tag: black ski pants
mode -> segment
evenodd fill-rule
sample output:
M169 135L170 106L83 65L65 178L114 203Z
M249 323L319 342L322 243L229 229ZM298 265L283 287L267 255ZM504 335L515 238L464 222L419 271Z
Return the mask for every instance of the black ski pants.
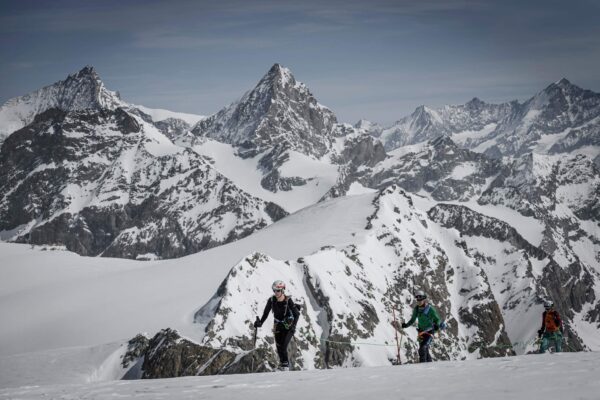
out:
M289 366L288 353L287 349L290 342L293 336L293 331L286 329L278 323L275 327L275 340L277 352L282 366Z
M431 362L432 360L429 350L430 345L433 339L433 336L429 334L423 334L421 337L419 349L419 362Z

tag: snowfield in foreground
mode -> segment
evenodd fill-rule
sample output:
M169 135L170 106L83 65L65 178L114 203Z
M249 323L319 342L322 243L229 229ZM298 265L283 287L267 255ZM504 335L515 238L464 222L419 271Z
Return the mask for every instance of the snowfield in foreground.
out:
M534 355L466 361L444 362L387 367L358 368L218 376L194 377L153 380L118 381L90 384L35 386L0 390L0 399L110 399L122 397L138 399L228 399L261 400L268 398L305 399L309 398L340 399L430 399L459 400L472 398L503 399L597 399L600 388L600 353L588 353Z

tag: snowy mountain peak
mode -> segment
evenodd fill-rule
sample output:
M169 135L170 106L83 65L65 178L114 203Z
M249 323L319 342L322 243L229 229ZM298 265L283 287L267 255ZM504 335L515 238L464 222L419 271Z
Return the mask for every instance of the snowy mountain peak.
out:
M248 92L238 101L233 103L216 114L198 123L192 131L195 135L208 137L243 148L245 153L251 155L276 145L293 149L305 154L320 157L326 153L331 145L331 134L333 126L337 121L335 115L327 108L319 104L307 87L295 79L290 70L278 64L274 64L253 89Z
M117 93L107 90L93 66L86 66L78 72L69 75L66 79L45 87L29 94L11 99L0 107L0 140L11 133L22 128L32 122L36 115L53 108L57 108L63 111L76 111L90 109L108 109L113 110L119 107L126 106Z
M290 69L284 67L280 64L276 63L271 68L265 76L260 82L265 81L282 84L280 86L285 86L289 84L293 86L297 83Z
M563 77L558 81L555 84L562 87L574 86L568 79Z
M486 103L477 97L475 97L465 104L467 108L474 109L479 109L486 105Z
M422 126L428 126L435 125L442 122L440 117L438 113L434 110L423 105L417 107L411 116L413 120L412 123L413 125Z
M563 78L558 81L551 84L542 91L539 95L545 95L551 97L560 96L577 95L585 90L567 80L566 78Z
M70 74L67 78L79 79L83 79L87 77L93 78L95 80L99 82L100 82L100 78L97 72L94 67L90 65L86 65L79 71L75 73Z
M260 80L254 89L243 96L254 99L259 99L263 102L269 102L274 98L280 98L286 101L290 100L295 101L293 92L300 92L303 97L313 97L306 85L296 80L290 69L284 67L280 64L276 63L269 70Z

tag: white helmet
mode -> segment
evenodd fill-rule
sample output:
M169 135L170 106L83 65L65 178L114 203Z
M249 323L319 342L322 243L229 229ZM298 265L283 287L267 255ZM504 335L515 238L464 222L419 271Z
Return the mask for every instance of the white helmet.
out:
M547 310L552 309L550 308L554 307L554 303L552 301L548 300L544 302L544 308Z
M420 290L419 290L415 292L415 298L418 302L419 301L427 299L427 297L424 291Z
M284 282L280 280L277 280L273 282L272 286L272 290L275 291L282 291L282 293L284 293L286 288L286 286Z

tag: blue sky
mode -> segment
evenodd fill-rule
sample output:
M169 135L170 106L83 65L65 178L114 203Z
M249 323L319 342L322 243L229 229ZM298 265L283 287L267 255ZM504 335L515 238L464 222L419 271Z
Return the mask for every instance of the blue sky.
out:
M368 0L321 0L287 1L281 0L191 1L83 1L0 1L0 103L61 79L89 64L94 66L109 89L118 90L126 101L147 106L208 115L237 99L256 84L274 63L278 62L291 69L297 79L307 84L319 102L331 108L341 121L354 123L359 117L387 124L411 112L420 104L435 106L463 103L475 96L490 102L524 99L563 77L584 88L600 92L600 2L595 0L562 1Z

